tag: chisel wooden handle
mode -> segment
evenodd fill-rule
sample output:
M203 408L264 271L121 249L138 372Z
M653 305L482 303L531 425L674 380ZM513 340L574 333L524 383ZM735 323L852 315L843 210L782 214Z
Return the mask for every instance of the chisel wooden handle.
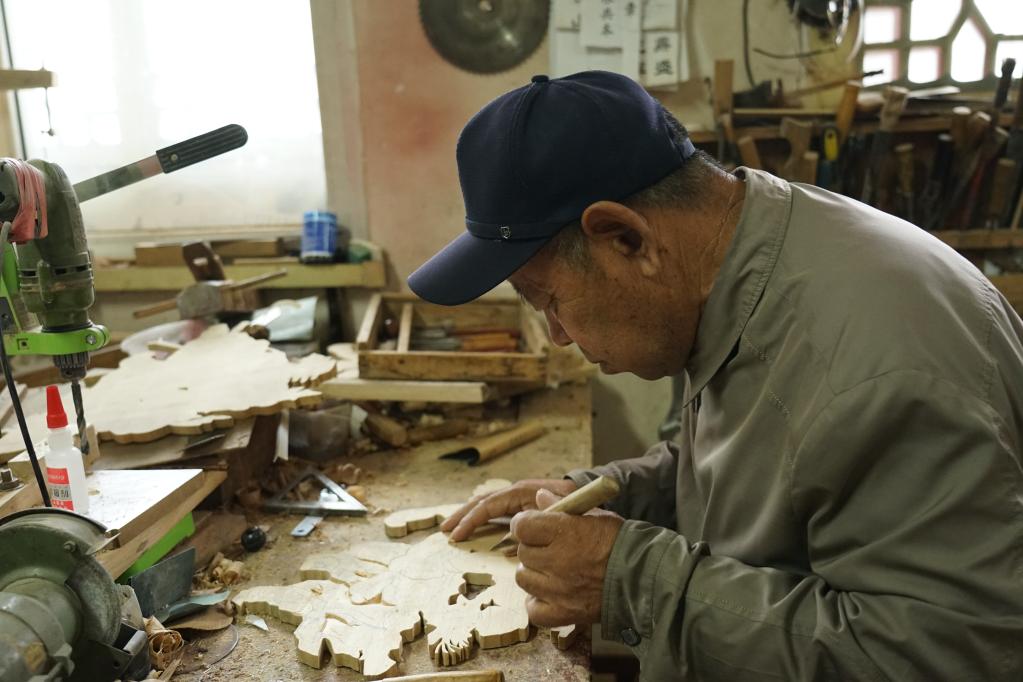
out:
M619 495L620 487L616 481L605 476L601 476L582 487L543 510L547 512L559 512L577 516L582 515ZM517 544L517 540L510 531L491 549L497 549Z
M142 308L134 310L132 314L135 319L138 319L177 309L177 298L173 299L167 299L152 305Z
M546 429L542 424L534 422L520 425L516 428L481 439L474 446L479 454L479 462L485 461L519 446L535 440L546 433Z
M548 512L560 512L572 515L581 515L601 505L617 496L620 491L620 486L615 480L605 476L601 476L582 487L576 490L544 510Z

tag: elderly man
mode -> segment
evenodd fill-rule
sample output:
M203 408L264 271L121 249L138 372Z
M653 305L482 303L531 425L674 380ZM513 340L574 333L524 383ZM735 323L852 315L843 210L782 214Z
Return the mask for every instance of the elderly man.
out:
M684 373L689 385L680 444L662 443L643 456L569 474L565 480L527 480L467 504L444 525L458 541L491 518L514 513L512 528L521 543L518 579L536 624L601 623L604 636L629 644L640 659L643 680L1022 680L1023 674L1023 352L1021 320L981 273L947 246L908 223L841 196L744 168L730 175L693 147L685 131L652 97L627 78L601 71L552 80L542 76L486 105L464 128L456 150L468 230L408 278L411 289L427 300L450 305L472 300L506 279L545 317L556 344L574 343L607 373L628 371L648 380ZM618 480L623 493L604 509L578 518L539 510L602 473Z

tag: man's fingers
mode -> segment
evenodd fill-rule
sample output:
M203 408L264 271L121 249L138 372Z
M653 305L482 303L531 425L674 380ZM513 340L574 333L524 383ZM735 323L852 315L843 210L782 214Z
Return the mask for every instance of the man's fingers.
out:
M508 489L490 495L484 498L471 507L460 519L455 525L450 537L452 541L458 542L469 537L475 529L489 522L491 519L516 513L523 508L523 491L519 490ZM527 499L532 495L526 495Z
M554 627L572 624L574 621L570 614L555 605L532 596L527 596L526 603L527 612L530 622L537 626L546 627Z
M549 490L541 488L536 493L535 501L537 509L543 510L550 506L562 498L558 495Z
M541 547L519 544L517 548L517 556L522 565L532 570L545 574L551 574L555 573L559 565L563 564L563 558L555 551L548 547Z
M559 536L563 520L563 515L555 513L548 513L532 510L519 512L512 518L510 530L521 545L528 545L540 547L545 547L555 540Z
M445 532L452 530L471 509L481 500L483 496L477 496L472 498L442 522L440 529Z

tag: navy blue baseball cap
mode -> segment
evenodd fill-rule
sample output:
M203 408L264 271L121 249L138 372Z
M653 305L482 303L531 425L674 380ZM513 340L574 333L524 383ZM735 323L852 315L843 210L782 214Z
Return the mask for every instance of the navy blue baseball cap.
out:
M567 224L580 219L587 206L601 200L619 201L652 185L679 167L696 151L690 139L676 140L669 128L660 104L632 79L612 72L589 71L555 79L535 75L530 84L505 94L486 105L466 125L457 142L456 157L466 213L466 230L407 278L410 289L425 300L445 306L467 303L492 289L519 269Z

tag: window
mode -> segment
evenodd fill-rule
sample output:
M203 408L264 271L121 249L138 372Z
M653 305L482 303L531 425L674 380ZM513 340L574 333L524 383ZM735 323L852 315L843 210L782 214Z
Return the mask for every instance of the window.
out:
M324 167L309 3L266 0L88 0L4 0L14 68L29 69L44 67L55 72L56 86L48 91L53 133L48 135L47 101L43 90L26 90L18 93L26 155L59 163L74 182L152 155L157 149L230 123L239 123L249 131L247 146L166 176L156 177L83 204L83 214L89 231L205 227L298 224L304 210L322 208L325 197Z
M1001 62L1009 56L1017 60L1014 78L1023 74L1023 0L867 0L863 20L863 40L862 65L864 70L885 69L883 74L864 79L867 86L893 82L914 87L924 84L956 85L965 89L991 88L1000 74Z

